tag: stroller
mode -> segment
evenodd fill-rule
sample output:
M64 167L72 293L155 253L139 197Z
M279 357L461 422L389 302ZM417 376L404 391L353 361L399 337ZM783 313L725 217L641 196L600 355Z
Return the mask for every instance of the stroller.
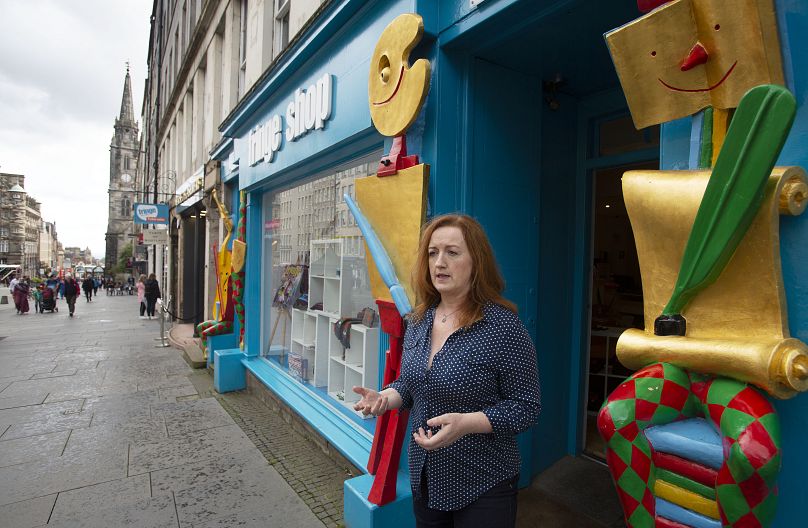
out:
M42 300L40 304L40 313L42 313L46 310L50 311L51 313L58 312L58 308L56 305L56 301L54 292L52 288L45 287L42 293Z

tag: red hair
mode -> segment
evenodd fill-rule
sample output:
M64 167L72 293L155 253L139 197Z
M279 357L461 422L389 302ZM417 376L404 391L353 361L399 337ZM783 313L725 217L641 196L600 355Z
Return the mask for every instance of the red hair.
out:
M440 302L441 296L432 282L429 266L429 246L433 233L438 229L444 227L457 227L461 232L472 260L472 271L469 291L463 307L458 311L458 321L461 327L466 327L483 318L483 308L486 303L491 302L498 304L516 313L517 307L502 296L505 284L497 265L490 243L481 225L470 216L459 214L449 214L435 217L424 226L420 239L412 281L418 303L413 311L413 316L416 321L421 320L429 309Z

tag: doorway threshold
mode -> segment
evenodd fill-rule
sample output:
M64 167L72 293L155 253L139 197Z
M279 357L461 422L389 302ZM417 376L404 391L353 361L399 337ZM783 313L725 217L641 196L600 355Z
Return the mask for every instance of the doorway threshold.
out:
M622 510L608 469L603 463L581 456L566 456L535 478L529 487L520 491L517 514L517 527L540 526L590 528L616 528L625 526Z

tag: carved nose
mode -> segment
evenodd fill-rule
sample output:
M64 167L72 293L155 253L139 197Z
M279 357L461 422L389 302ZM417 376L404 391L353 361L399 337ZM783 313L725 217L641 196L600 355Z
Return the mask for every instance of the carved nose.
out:
M697 42L681 65L681 71L687 71L695 67L706 63L709 58L707 51L701 44Z

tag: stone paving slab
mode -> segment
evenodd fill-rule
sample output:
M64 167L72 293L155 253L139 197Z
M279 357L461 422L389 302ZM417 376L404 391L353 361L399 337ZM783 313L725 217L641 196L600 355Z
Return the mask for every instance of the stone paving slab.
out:
M0 441L29 437L54 432L75 430L89 427L92 417L91 413L76 412L66 415L58 415L35 421L11 424L0 437Z
M45 496L0 506L0 520L2 520L2 525L11 528L34 528L46 525L53 509L54 504L57 498L57 493Z
M192 463L150 472L151 486L151 491L153 495L174 493L203 485L210 480L211 476L222 476L231 480L233 475L239 475L253 470L263 471L270 466L261 453L256 450L245 451L208 458Z
M97 504L93 507L60 512L57 516L55 511L47 526L58 528L104 528L117 527L138 528L177 528L178 524L176 510L173 498L169 496L153 497L130 503L105 502L102 507Z
M56 519L69 517L74 512L91 512L103 509L107 505L114 503L120 506L137 502L151 498L149 475L145 474L136 476L120 479L84 487L65 492L59 494L53 509L52 519Z
M83 451L74 455L66 455L59 457L50 457L31 462L0 468L0 505L82 487L101 482L123 478L126 474L128 451L124 450Z
M0 409L8 409L12 408L30 406L43 404L49 393L29 393L15 396L0 398ZM3 387L0 384L0 390L8 386Z
M44 458L49 458L62 455L71 432L67 430L52 433L10 440L0 441L0 467L4 467L22 463L34 461Z
M75 413L80 411L83 404L83 399L73 399L75 400L64 401L39 405L31 405L0 410L0 425L9 425L17 423L24 423L57 418ZM0 395L5 394L4 390ZM21 395L15 395L16 398Z
M158 404L152 405L152 414L157 417L163 417L166 422L169 436L179 436L184 434L214 427L233 425L234 421L215 399L210 398L200 400Z
M134 475L186 464L191 464L198 460L201 454L208 454L226 452L232 453L256 448L238 426L232 425L187 434L169 438L165 440L150 442L131 446L129 462L129 474Z

